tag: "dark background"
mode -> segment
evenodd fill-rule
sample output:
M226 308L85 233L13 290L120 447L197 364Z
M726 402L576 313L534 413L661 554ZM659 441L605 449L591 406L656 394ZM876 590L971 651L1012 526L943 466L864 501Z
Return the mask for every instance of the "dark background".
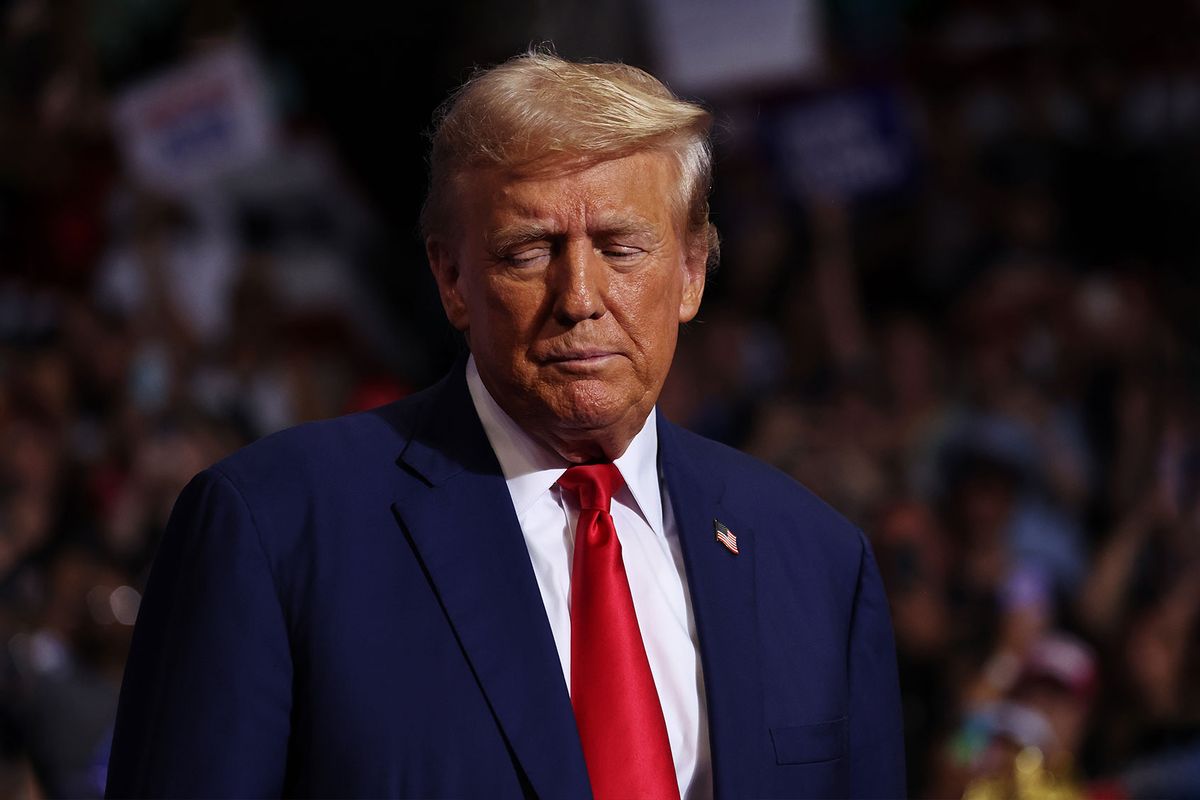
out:
M880 2L537 2L391 3L1 0L0 5L0 797L98 796L125 650L145 574L175 496L191 475L237 447L282 427L384 403L436 380L461 348L442 316L415 226L425 187L426 132L435 106L473 70L549 41L567 58L623 60L649 69L716 114L713 216L724 243L699 319L686 327L661 407L672 419L760 456L794 475L866 530L881 562L897 629L913 797L1015 797L1014 762L1024 768L1024 796L1200 797L1200 223L1200 5L1194 2ZM157 173L132 155L139 145L161 156ZM242 70L249 83L216 77L218 63Z

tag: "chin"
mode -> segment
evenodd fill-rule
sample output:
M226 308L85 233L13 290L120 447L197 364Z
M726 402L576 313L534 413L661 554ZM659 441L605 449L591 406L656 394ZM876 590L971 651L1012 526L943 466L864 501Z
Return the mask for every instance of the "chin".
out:
M632 413L638 413L637 403L631 399L628 393L614 391L611 385L603 381L581 380L572 382L563 388L551 406L552 412L564 429L577 431L600 430L628 422ZM640 414L638 420L639 426L645 415Z

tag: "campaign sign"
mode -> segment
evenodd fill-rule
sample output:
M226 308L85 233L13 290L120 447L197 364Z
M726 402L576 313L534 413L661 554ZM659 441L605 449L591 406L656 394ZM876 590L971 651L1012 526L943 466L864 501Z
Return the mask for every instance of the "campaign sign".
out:
M786 102L763 112L761 130L766 140L766 147L791 192L801 200L813 197L850 199L902 190L916 173L916 159L913 139L899 96L889 88L869 87L837 90Z
M271 153L278 135L265 81L251 53L243 45L231 44L205 54L125 91L116 102L113 122L116 135L130 169L138 181L155 190L168 193L187 193L253 164Z
M734 4L725 0L649 0L647 10L659 70L674 90L705 97L803 84L821 75L827 65L820 0L740 0Z

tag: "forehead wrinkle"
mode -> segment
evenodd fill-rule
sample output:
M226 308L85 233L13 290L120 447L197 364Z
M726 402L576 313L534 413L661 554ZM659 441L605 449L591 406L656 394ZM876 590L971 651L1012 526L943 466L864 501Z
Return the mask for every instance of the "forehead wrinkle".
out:
M520 235L537 232L547 235L559 234L568 227L573 216L578 218L578 214L573 215L569 209L564 214L563 209L564 204L561 198L535 192L526 197L512 191L512 187L506 187L501 193L504 202L496 207L493 213L492 227L497 231L510 232Z
M484 237L490 245L511 244L548 238L636 235L661 238L674 223L675 211L673 197L662 197L661 207L642 208L631 198L627 198L625 189L590 177L593 170L604 170L608 161L585 169L571 170L548 177L529 177L496 171L485 175L501 184L494 189L496 199ZM654 163L651 170L658 179L664 171L671 175L671 166Z
M657 232L658 225L654 221L635 211L594 208L596 204L583 197L570 203L575 207L563 214L551 209L541 209L522 203L515 203L504 211L488 238L500 240L525 240L567 234L582 222L582 228L588 235L603 234L633 234Z

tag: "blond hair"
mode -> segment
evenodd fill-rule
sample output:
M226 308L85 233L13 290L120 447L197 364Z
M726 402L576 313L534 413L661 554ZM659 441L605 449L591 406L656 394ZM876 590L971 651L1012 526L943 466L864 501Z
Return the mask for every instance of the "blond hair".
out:
M457 175L470 168L497 167L518 172L536 173L560 167L578 168L656 148L674 155L679 165L681 210L685 210L688 236L702 235L707 239L709 268L715 267L719 252L717 233L708 218L708 197L711 186L711 152L708 137L712 117L703 107L677 98L664 84L643 70L620 63L580 63L568 61L543 48L533 49L490 69L478 71L440 106L434 117L430 163L430 189L420 217L423 236L446 235L450 226L452 184Z

